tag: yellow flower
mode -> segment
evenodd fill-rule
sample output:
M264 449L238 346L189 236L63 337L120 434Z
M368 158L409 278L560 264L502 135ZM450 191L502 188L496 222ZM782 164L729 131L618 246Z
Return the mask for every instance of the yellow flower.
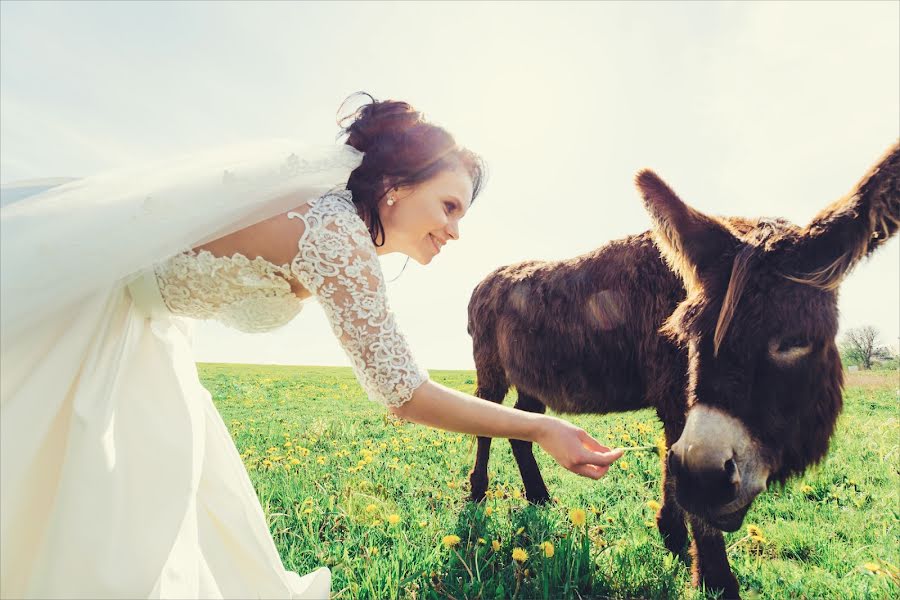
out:
M381 525L382 523L383 522L379 519L377 519L373 521L372 524L373 527L377 527Z
M447 535L442 538L442 543L446 548L450 548L460 543L460 537L456 535L450 534L452 535Z
M651 500L647 502L647 506L653 511L655 512L659 510L660 510L661 506L659 503L654 500Z
M399 523L401 519L398 514L392 514L387 517L388 522L392 525L395 525Z
M527 552L522 548L514 548L512 552L512 558L516 561L521 563L527 560L528 556Z
M800 489L801 493L808 495L813 493L815 489L805 483L804 485L802 485Z
M548 558L553 558L555 551L554 545L548 541L540 543L540 547L544 554Z
M516 535L521 535L525 530L525 526L521 527L516 531Z
M866 562L868 563L864 563L863 567L868 571L872 573L876 573L880 571L880 567L878 564L870 562Z
M308 508L303 511L304 514L310 514L314 511L313 510L312 508Z
M491 515L493 511L492 507L486 507L484 512L486 516L491 516Z
M491 544L492 548L495 552L499 551L501 547L499 540L494 539Z
M326 457L324 456L319 456L317 459L318 464L325 464L326 462Z
M757 526L750 524L747 527L747 531L750 538L754 541L761 542L765 542L766 540L761 531Z
M569 518L572 523L576 526L581 526L585 524L586 520L586 515L584 510L579 508L574 508L569 511Z
M626 461L619 460L621 461L617 461L618 466L623 470L628 470L630 464Z
M295 465L300 464L301 461L295 458L291 458L290 460L290 464Z
M486 544L486 540L483 538L479 538L478 537L477 542L480 545L484 545Z
M667 453L667 447L665 437L661 435L656 440L656 450L657 454L661 457L665 457Z
M373 556L378 554L378 548L376 547L369 547L368 549L368 553Z
M365 512L370 514L375 512L378 507L374 504L370 504L366 506L365 511Z
M425 528L427 525L427 521L424 520L419 522L419 526L422 528Z
M522 497L521 493L519 489L515 489L513 492L513 498L516 499L521 499Z

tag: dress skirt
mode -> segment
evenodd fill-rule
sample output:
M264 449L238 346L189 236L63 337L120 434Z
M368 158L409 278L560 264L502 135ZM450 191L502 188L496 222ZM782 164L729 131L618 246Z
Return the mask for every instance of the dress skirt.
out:
M0 598L328 598L331 573L324 567L302 577L284 570L259 501L238 452L207 390L201 385L191 351L188 322L169 313L162 301L151 270L128 285L114 285L83 300L76 308L43 321L38 328L3 344L0 370Z

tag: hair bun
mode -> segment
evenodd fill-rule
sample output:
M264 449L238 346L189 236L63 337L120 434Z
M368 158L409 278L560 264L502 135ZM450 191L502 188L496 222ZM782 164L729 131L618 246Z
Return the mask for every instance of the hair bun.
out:
M383 142L391 138L395 139L417 125L424 122L423 115L406 102L389 100L379 101L365 92L359 92L347 98L339 111L353 98L360 95L368 97L369 101L350 113L338 119L338 123L342 128L342 134L349 136L345 143L364 153L370 149L373 143Z

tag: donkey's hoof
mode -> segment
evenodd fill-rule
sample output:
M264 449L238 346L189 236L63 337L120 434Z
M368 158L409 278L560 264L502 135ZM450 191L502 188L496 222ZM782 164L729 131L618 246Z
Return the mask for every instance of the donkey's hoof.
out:
M483 502L486 498L486 490L481 490L477 491L473 490L467 497L467 501L472 502Z
M531 504L541 506L551 503L552 500L548 493L547 495L538 495L531 497L526 495L527 501Z

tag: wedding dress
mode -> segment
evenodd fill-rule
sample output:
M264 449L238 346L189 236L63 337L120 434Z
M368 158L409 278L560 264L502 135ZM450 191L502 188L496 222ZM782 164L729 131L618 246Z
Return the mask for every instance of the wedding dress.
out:
M259 502L234 443L197 375L187 327L191 318L215 319L246 332L264 332L288 323L303 307L289 285L292 277L318 299L369 397L390 406L402 405L429 376L415 362L386 302L384 281L371 238L347 190L321 194L324 184L345 177L360 159L339 148L339 159L309 164L288 177L289 184L266 185L285 176L261 165L283 155L279 149L258 163L245 189L267 192L216 198L216 185L169 186L167 199L192 197L202 207L187 210L196 217L205 209L228 212L205 217L203 228L188 224L176 202L167 202L148 222L141 190L119 195L106 225L132 226L132 243L155 246L110 257L113 266L99 264L103 243L88 239L63 263L43 266L79 289L62 288L44 271L28 276L37 255L65 259L64 245L54 246L65 215L94 234L102 234L104 223L92 224L78 212L89 202L63 190L49 191L3 207L2 395L0 399L2 482L0 489L0 590L1 597L164 598L326 598L330 589L330 572L325 567L301 577L284 569ZM217 256L184 248L188 239L193 246L307 201L287 217L304 221L296 256L290 264L276 266L259 257ZM60 308L53 306L35 280L60 290ZM129 188L119 177L93 186L96 190ZM127 231L108 233L118 243L128 238ZM120 279L103 283L103 276L122 273ZM148 237L153 231L163 234L163 242ZM37 243L31 248L18 244L22 239ZM82 270L80 280L65 269Z

